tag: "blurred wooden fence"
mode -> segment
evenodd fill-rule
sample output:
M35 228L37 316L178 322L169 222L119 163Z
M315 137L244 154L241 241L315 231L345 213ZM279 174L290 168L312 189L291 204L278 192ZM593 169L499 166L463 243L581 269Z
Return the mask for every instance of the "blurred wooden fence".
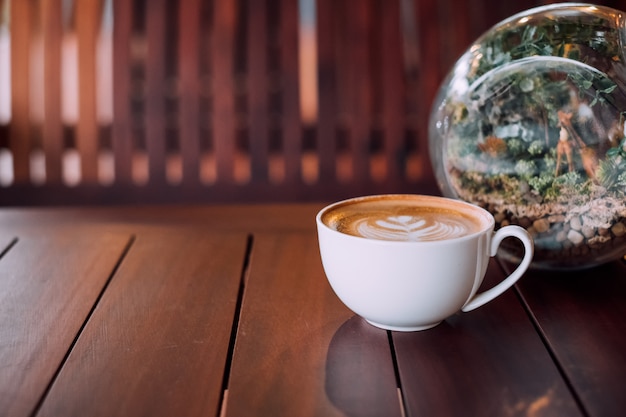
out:
M0 205L37 204L268 201L328 200L362 194L392 192L437 192L428 156L427 124L431 103L443 77L460 54L486 29L512 14L546 2L530 1L513 2L433 0L0 0ZM603 2L619 9L625 2Z

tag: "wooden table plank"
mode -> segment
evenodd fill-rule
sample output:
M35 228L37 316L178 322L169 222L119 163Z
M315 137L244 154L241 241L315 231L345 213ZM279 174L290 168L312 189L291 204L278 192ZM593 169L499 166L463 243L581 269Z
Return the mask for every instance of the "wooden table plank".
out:
M593 269L575 272L536 271L519 285L524 299L533 312L538 324L557 360L590 416L611 416L622 415L626 409L626 397L624 393L624 382L626 378L626 297L626 265L619 261Z
M222 235L182 228L140 233L112 281L41 407L39 416L101 416L124 415L174 416L217 415L222 394L222 384L246 251L247 237L242 234Z
M0 260L0 354L0 416L28 416L34 410L65 357L92 308L109 279L129 240L129 236L108 234L88 235L77 235L69 231L60 230L55 234L42 237L22 235Z
M387 334L366 324L346 308L333 293L323 273L315 233L293 233L289 234L255 234L228 388L227 416L327 416L360 415L389 416L400 415L400 404L397 394L395 376Z
M555 415L572 416L581 415L576 403L514 292L510 290L492 302L474 311L455 315L433 329L422 332L393 334L402 388L409 416L425 415L466 416L490 416ZM501 280L502 272L498 265L492 260L485 281L491 283Z
M58 208L3 208L0 212L0 230L7 232L30 230L41 232L42 230L55 229L61 225L85 225L91 228L95 226L103 226L108 230L121 230L151 228L162 224L208 228L215 231L252 233L264 232L315 231L315 215L325 205L321 203L305 204L214 205L206 206L143 206Z

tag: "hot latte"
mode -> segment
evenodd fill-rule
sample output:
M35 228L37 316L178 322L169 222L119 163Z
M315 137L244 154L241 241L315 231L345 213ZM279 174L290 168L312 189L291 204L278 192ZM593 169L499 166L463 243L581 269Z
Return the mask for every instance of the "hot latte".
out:
M455 202L442 203L426 196L399 195L370 198L366 198L338 204L323 214L322 221L331 228L343 233L370 239L397 241L433 241L451 239L460 237L478 232L484 228L487 220L476 214L477 210Z

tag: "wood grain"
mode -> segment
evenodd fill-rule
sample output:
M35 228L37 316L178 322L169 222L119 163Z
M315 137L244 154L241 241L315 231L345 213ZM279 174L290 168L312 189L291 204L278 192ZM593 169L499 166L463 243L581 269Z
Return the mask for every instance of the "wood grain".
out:
M0 353L1 370L0 374L0 416L27 416L31 414L51 381L113 271L129 240L129 236L108 234L78 234L68 231L59 230L54 235L22 237L0 260Z
M392 360L386 332L369 326L344 307L331 290L322 271L316 239L313 233L257 234L254 241L229 383L226 416L328 416L361 415L389 416L400 415L400 406L397 394Z
M140 233L75 346L41 408L39 416L101 416L124 415L174 416L217 415L222 391L222 383L247 243L246 235L222 235L182 228Z
M564 415L571 416L582 415L575 401L513 291L509 290L492 302L472 312L457 314L431 330L413 333L394 333L393 339L396 350L402 388L409 415L481 416ZM486 279L488 283L499 282L503 275L496 262L491 262Z
M557 360L588 414L592 416L621 415L626 407L626 398L623 394L623 383L626 379L626 306L626 265L618 261L594 269L579 271L555 271L535 272L519 284L520 290Z

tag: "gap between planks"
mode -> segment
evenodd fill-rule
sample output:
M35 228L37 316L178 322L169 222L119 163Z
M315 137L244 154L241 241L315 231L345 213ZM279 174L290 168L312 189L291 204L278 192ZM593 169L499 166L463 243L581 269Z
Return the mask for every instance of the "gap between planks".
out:
M253 235L248 235L246 249L243 262L242 270L241 270L239 287L234 318L232 326L228 351L225 364L222 388L222 395L218 409L219 409L219 417L225 417L228 400L228 390L234 352L238 331L243 298L247 276L249 271L249 267L254 241Z
M0 259L4 257L17 243L19 238L15 237L10 240L10 241L2 251L0 251Z
M393 365L397 388L397 392L400 409L401 413L401 417L406 417L406 406L402 387L398 363L395 346L393 340L393 334L391 331L387 330L388 341Z

